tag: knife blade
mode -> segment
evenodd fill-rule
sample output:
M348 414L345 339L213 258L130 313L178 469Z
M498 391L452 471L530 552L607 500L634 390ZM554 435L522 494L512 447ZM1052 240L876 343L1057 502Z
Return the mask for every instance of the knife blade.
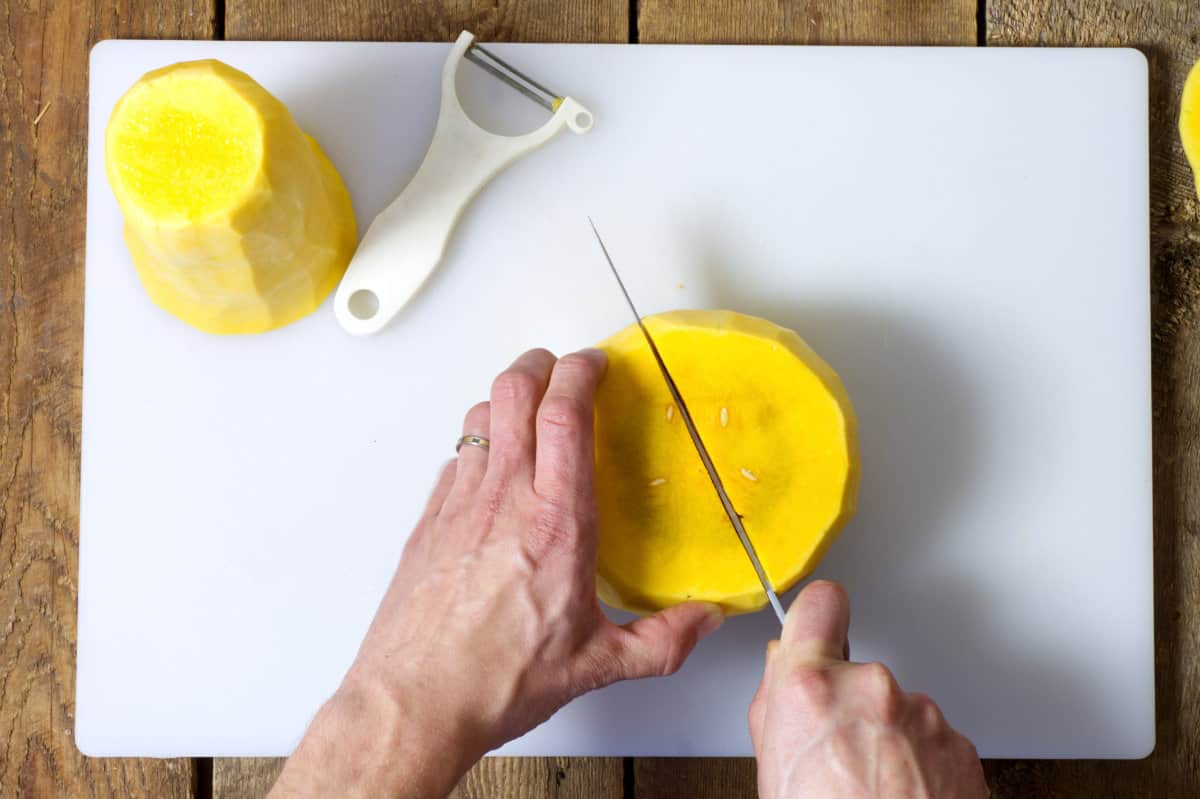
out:
M701 460L726 514L756 574L781 625L785 623L785 613L775 590L759 558L743 523L741 516L737 513L697 428L688 407L654 341L622 280L593 220L589 217L589 223L611 271L645 339L677 407L694 446Z

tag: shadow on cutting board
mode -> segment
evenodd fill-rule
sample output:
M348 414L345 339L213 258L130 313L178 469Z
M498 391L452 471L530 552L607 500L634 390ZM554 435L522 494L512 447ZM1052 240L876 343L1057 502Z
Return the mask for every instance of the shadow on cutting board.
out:
M709 305L762 317L797 331L841 376L852 399L858 419L862 471L857 514L832 547L816 574L845 582L856 610L850 638L868 643L873 656L885 660L907 689L928 692L943 706L951 723L971 735L982 751L1009 749L1023 740L1029 751L1101 749L1116 722L1105 718L1103 700L1087 690L1086 675L1068 674L1055 651L1024 647L1020 629L1002 628L967 574L957 577L940 557L939 548L950 545L962 551L973 532L959 516L972 491L983 445L975 410L977 397L966 370L956 367L945 347L917 323L888 308L797 303L768 287L742 285L735 280L737 272L716 248L699 252L702 293ZM731 619L721 635L753 649L778 634L778 625L769 612ZM1038 708L1039 729L1034 732L1030 708ZM1019 576L1014 574L1013 591L1021 591ZM787 606L798 591L793 589L784 600Z
M966 374L954 368L943 348L914 321L900 317L894 309L856 305L807 304L795 302L784 292L737 283L735 266L721 262L717 251L701 253L701 294L708 297L708 305L758 316L796 331L840 376L850 396L857 418L862 475L857 516L835 545L840 559L849 556L888 563L893 570L904 571L908 564L921 562L948 536L956 534L955 516L970 490L981 446L973 417L974 396Z

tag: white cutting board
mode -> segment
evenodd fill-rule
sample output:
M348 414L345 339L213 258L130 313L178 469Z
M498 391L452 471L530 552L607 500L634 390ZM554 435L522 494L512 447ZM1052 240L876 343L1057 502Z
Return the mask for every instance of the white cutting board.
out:
M199 334L150 305L121 244L121 218L104 176L102 136L113 103L144 71L178 60L215 56L247 71L285 102L343 173L363 228L416 170L432 130L445 44L105 42L92 51L76 741L92 755L284 755L349 664L439 465L452 455L462 415L517 352L541 344L563 352L596 341L630 321L584 218L593 214L643 311L725 306L795 327L842 375L859 412L863 469L859 511L817 573L846 583L853 600L853 655L888 662L906 688L931 694L989 757L1143 757L1155 742L1152 611L1146 62L1136 51L495 45L498 53L596 112L592 134L563 136L497 178L467 211L439 274L383 335L353 339L336 327L331 306L272 335L228 339ZM503 751L510 754L739 755L751 752L744 718L776 620L767 613L731 619L673 678L617 685L581 699ZM496 82L469 80L467 106L491 105L486 121L536 121L538 110Z

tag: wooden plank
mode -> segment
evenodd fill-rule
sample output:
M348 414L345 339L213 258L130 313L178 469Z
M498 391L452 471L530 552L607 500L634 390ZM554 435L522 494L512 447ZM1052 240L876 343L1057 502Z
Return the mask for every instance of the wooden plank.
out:
M226 0L225 33L227 39L450 41L465 27L486 41L626 42L629 38L629 7L624 0L532 0L443 4L435 2L392 3L387 0ZM458 797L589 797L620 797L623 790L623 765L619 759L579 758L486 758L466 776L454 795ZM262 795L261 787L273 782L280 768L278 761L214 759L214 799L235 799Z
M451 795L452 799L524 799L528 797L555 797L559 799L620 799L623 794L623 766L620 758L538 758L488 757L470 771ZM238 799L265 796L282 770L284 759L230 759L217 759L213 777L213 799Z
M622 799L624 787L624 772L622 760L618 758L530 758L497 757L486 758L474 767L451 795L452 799L525 799L535 797L554 797L561 799Z
M755 760L751 758L635 758L634 763L635 797L667 799L673 797L692 799L737 799L741 797L751 798L757 796L756 779L757 773Z
M285 762L283 758L262 759L238 758L215 759L212 780L212 799L237 799L254 797L258 799L266 796L282 769Z
M750 0L744 3L725 0L642 0L638 4L637 36L639 42L682 43L842 44L877 45L895 44L922 45L969 45L977 42L976 0L809 0L805 2L779 2L775 0Z
M480 762L469 772L451 795L451 799L525 799L529 797L555 797L559 799L620 799L623 794L623 766L620 758L539 758L489 757ZM216 760L213 777L213 799L246 799L265 796L282 770L284 759L241 759L228 758Z
M414 2L398 3L387 0L226 0L226 36L230 39L342 40L382 40L451 41L465 28L485 41L626 42L629 37L629 8L624 0L500 0L496 2L477 0L447 4L436 2Z
M618 799L624 791L624 771L620 758L543 757L487 757L469 772L451 795L452 799L519 799L533 795L540 797ZM245 797L264 797L283 769L283 759L223 758L212 776L212 799L231 799Z
M694 43L975 45L977 36L975 0L814 0L802 3L781 3L770 0L731 2L727 0L643 0L638 4L637 37L641 43ZM634 761L635 796L642 797L688 797L692 799L728 799L757 796L755 763L745 758L680 759L639 758Z
M1200 512L1200 298L1200 205L1176 130L1179 98L1187 70L1200 55L1200 5L1193 0L1163 0L1137 3L1120 0L1081 0L1068 4L1039 0L989 0L986 7L987 43L995 45L1136 46L1147 56L1150 68L1150 128L1153 336L1153 366L1157 725L1157 747L1152 757L1139 762L998 761L987 764L994 797L1055 796L1200 796L1200 542L1195 534Z
M194 793L194 768L191 760L94 760L80 755L73 742L81 370L88 49L96 40L112 37L210 37L213 32L212 0L96 0L90 3L0 3L0 796L143 797L189 797Z

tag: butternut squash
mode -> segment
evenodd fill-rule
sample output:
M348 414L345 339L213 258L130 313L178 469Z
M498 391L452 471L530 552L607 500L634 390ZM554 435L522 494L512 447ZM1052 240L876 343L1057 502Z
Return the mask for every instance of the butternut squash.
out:
M154 303L200 330L217 334L260 333L285 325L313 311L337 285L355 247L357 232L350 199L342 180L317 143L302 131L284 105L246 74L214 59L177 63L145 74L116 104L106 129L106 173L125 218L125 240L142 283Z
M811 572L854 509L859 470L853 408L837 375L797 334L765 320L728 311L676 311L646 318L646 324L678 385L735 507L739 511L767 573L781 593ZM596 488L599 510L598 593L607 604L635 612L649 612L690 599L719 603L730 615L760 609L768 600L727 518L640 331L634 324L598 345L609 357L609 369L598 391L595 414Z

